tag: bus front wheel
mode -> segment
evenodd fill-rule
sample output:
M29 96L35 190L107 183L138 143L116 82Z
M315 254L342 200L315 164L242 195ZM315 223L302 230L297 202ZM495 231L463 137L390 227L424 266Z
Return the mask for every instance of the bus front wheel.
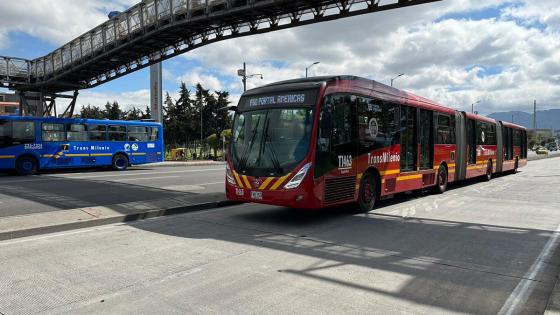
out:
M28 175L32 175L36 173L38 168L38 164L36 159L32 157L28 156L23 156L25 157L20 157L16 162L16 170L19 175L24 176Z
M116 171L125 171L128 167L129 163L128 159L125 155L121 154L118 154L114 156L112 162L112 169Z
M360 185L358 200L358 204L361 212L366 213L373 210L375 206L377 199L377 186L375 177L370 173L366 173L362 178Z

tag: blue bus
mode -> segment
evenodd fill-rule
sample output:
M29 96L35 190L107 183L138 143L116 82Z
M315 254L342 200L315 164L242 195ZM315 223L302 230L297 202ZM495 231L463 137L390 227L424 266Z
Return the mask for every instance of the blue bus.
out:
M143 164L163 161L164 157L163 134L161 124L152 122L100 120L66 118L0 116L0 170L14 170L21 175L30 175L35 173L39 170L69 168L76 168L109 166L118 171L126 170L129 165Z

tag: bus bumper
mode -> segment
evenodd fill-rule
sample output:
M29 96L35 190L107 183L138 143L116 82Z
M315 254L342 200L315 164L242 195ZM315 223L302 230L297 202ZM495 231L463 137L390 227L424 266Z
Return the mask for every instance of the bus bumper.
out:
M321 208L321 202L314 196L313 192L302 189L280 189L272 191L273 190L260 190L243 188L226 183L226 196L228 200L234 201L249 202L281 206L304 209L317 209Z

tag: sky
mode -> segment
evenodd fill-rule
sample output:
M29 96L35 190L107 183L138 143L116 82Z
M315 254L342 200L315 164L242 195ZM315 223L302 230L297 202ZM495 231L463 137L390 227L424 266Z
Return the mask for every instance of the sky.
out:
M387 84L395 76L401 73L406 74L394 81L395 87L429 98L446 106L461 110L470 110L472 103L481 114L511 110L532 111L533 100L537 100L539 109L560 108L560 7L557 0L478 1L472 0L445 0L440 2L348 18L269 33L224 41L208 45L163 62L163 87L173 98L177 98L180 81L191 87L199 82L207 89L229 91L233 102L238 100L243 88L236 71L247 61L248 74L263 74L263 79L256 77L248 80L248 89L281 80L305 77L305 67L315 62L320 62L309 70L310 75L331 75L344 74L362 76ZM28 58L32 59L45 55L105 21L109 11L123 10L135 4L139 0L29 0L7 1L0 1L0 55ZM80 93L77 104L102 106L108 101L118 101L125 109L134 106L145 108L149 103L149 71L145 69L119 79ZM380 0L385 4L397 0Z

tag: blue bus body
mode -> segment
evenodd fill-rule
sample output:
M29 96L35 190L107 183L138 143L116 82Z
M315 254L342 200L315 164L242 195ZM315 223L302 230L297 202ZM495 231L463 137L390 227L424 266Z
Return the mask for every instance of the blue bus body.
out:
M21 173L26 173L25 168L35 166L34 170L26 169L32 173L37 170L110 166L115 167L115 157L121 158L119 170L131 165L159 162L164 160L163 132L161 124L151 122L100 120L65 118L0 116L0 170L16 170ZM35 162L36 166L28 164Z

